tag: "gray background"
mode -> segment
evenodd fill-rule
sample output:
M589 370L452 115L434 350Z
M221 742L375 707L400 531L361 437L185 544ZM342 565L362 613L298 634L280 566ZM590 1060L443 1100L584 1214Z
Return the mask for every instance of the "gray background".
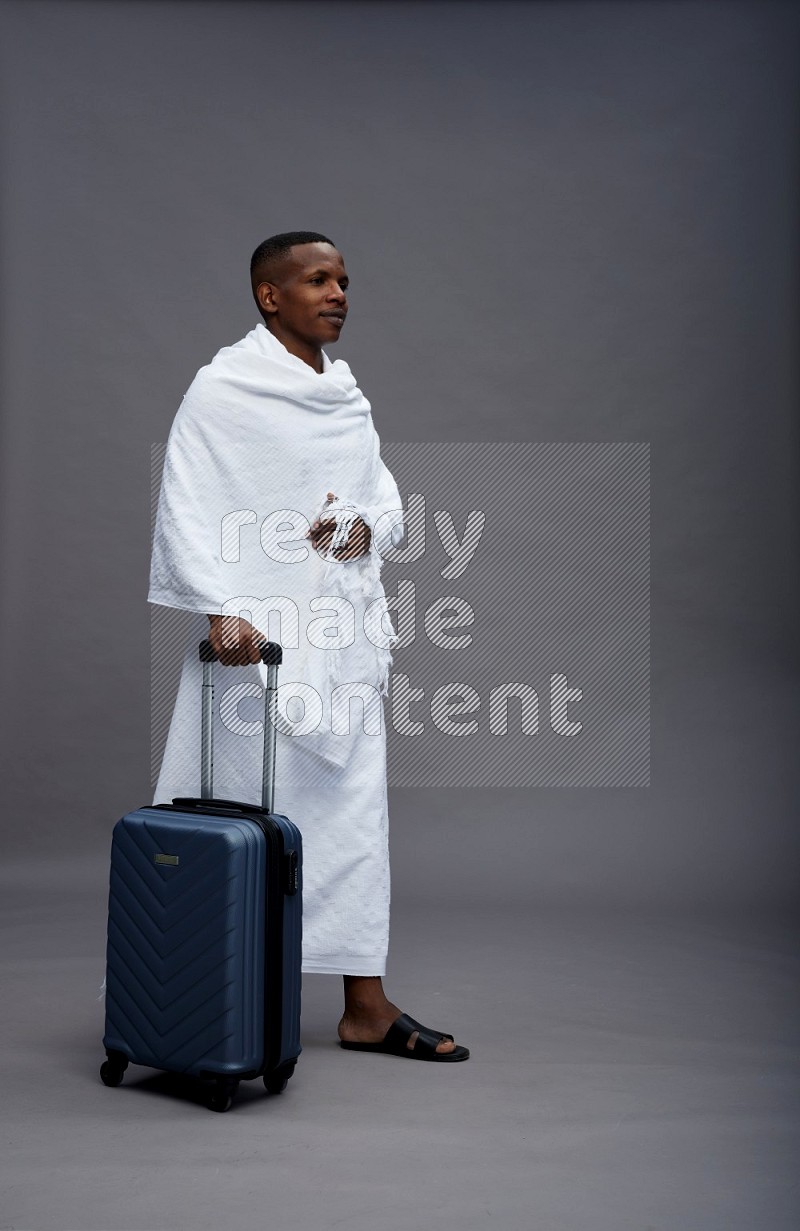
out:
M795 1087L787 999L797 975L786 925L796 876L797 382L797 7L771 3L44 3L2 3L2 530L3 818L9 1087L3 1092L15 1126L4 1226L91 1231L253 1225L253 1208L296 1226L475 1226L611 1229L796 1226L789 1135ZM351 363L385 441L650 441L652 462L652 784L645 789L395 788L390 793L394 932L387 989L405 1009L473 1046L473 1059L451 1070L333 1052L331 993L312 981L305 1002L304 1080L267 1111L256 1095L223 1121L141 1079L109 1092L97 1083L106 857L113 820L149 797L149 487L151 443L162 441L196 368L256 323L247 282L248 255L270 232L317 228L340 245L352 282L349 323L333 354Z

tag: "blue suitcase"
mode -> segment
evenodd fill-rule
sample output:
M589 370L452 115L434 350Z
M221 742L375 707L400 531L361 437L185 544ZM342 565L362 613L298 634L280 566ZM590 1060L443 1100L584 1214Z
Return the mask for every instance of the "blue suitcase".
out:
M302 944L302 845L300 832L290 820L273 812L275 749L274 703L281 646L265 642L261 655L268 668L265 695L262 806L213 798L213 649L207 640L198 648L203 667L200 798L177 798L169 805L143 806L119 819L113 830L107 942L105 1047L107 1057L99 1073L106 1086L119 1086L129 1062L212 1080L208 1106L217 1111L229 1110L240 1080L262 1077L270 1094L283 1091L300 1055L300 1004Z

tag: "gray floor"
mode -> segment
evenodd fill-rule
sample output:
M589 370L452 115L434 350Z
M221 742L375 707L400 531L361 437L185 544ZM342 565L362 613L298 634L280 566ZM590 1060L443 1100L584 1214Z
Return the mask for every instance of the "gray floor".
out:
M105 864L96 856L53 863L7 864L3 877L3 1187L0 1228L45 1231L236 1231L254 1227L382 1229L440 1228L563 1231L772 1231L797 1228L797 955L787 922L766 917L665 917L533 910L508 913L485 901L458 913L396 900L387 990L407 1011L469 1045L473 1056L465 1065L439 1066L344 1052L334 1044L341 983L328 975L304 979L304 1054L285 1095L269 1100L258 1083L243 1087L232 1113L212 1115L189 1088L144 1069L129 1069L123 1087L107 1090L97 1079L103 1021L96 988L102 976Z

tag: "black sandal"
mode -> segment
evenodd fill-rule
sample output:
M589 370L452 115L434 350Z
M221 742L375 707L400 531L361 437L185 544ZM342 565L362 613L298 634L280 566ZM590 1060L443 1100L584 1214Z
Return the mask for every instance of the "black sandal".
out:
M452 1051L443 1053L436 1052L437 1044L444 1040L455 1042L453 1035L432 1031L406 1014L401 1014L390 1026L382 1041L370 1043L340 1040L340 1046L344 1049L382 1053L433 1062L452 1062L466 1060L470 1054L469 1049L457 1044ZM415 1031L420 1032L412 1048L407 1046L409 1040Z

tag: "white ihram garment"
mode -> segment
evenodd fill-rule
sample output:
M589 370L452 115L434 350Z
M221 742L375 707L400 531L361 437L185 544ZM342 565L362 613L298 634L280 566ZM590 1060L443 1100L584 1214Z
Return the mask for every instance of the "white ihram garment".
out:
M402 535L402 509L397 485L382 460L369 406L345 361L324 359L321 375L292 354L261 323L238 344L224 348L195 376L170 431L156 523L148 601L195 612L154 803L168 802L176 795L200 795L200 668L196 646L208 633L207 613L242 615L284 650L278 703L275 805L301 828L304 855L303 972L384 975L388 946L390 893L385 726L382 696L386 694L392 647L396 642L380 578L382 553ZM260 803L264 666L225 667L215 664L214 796ZM324 512L336 519L340 540L357 514L373 530L369 552L353 561L323 560L304 536L312 520ZM347 682L356 686L349 725L346 693L331 707L331 688ZM339 498L331 507L324 501L328 489Z

